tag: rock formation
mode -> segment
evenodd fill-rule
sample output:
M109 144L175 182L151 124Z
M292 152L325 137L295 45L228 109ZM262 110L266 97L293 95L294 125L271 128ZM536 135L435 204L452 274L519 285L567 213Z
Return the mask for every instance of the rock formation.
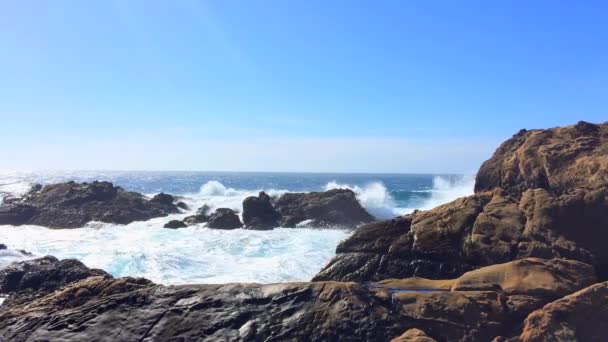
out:
M159 217L178 212L177 206L172 203L173 196L163 194L155 196L152 200L148 200L140 194L126 191L121 187L117 187L108 182L95 182L89 183L82 183L68 182L35 187L22 198L5 198L0 207L0 225L5 224L16 225L31 224L54 228L75 228L84 226L87 222L94 221L123 224Z
M182 221L178 220L172 220L168 222L162 227L167 228L174 229L183 228L187 227L187 224Z
M57 260L49 259L42 262L30 262L13 266L18 269L27 266L37 285L49 281L50 288L30 296L27 302L16 300L0 307L0 339L13 341L36 340L89 340L104 337L123 341L166 340L314 341L385 341L400 336L401 340L417 337L419 341L488 341L496 336L507 335L520 325L527 314L568 291L575 291L590 285L594 280L592 267L574 261L529 259L496 267L482 268L460 279L442 282L420 279L398 280L367 284L328 282L273 284L269 285L245 284L167 286L155 285L142 279L128 278L114 279L104 274L91 274L85 277L80 264L73 261L63 261L61 266ZM62 271L61 276L75 275L68 286L58 286L59 275L44 273L53 262ZM13 291L25 291L30 285L19 285L1 290L19 298ZM504 275L514 270L517 275L513 280ZM5 282L7 275L0 273L0 284ZM422 284L426 288L416 288L415 283ZM529 277L538 270L540 275Z
M209 218L207 225L207 227L217 229L232 229L241 228L242 224L238 216L234 210L227 208L218 208Z
M608 282L603 282L591 286L549 304L529 315L525 321L523 331L520 337L521 342L560 341L604 341L608 333Z
M271 202L271 197L262 191L257 197L253 196L246 198L243 202L243 222L246 228L250 229L263 230L272 229L280 225L281 214L275 210Z
M492 158L483 164L478 174L474 194L427 211L418 211L395 219L365 224L337 247L337 256L310 282L260 285L246 284L162 286L140 278L115 279L101 270L91 270L75 260L60 261L51 257L18 263L0 271L0 293L10 296L0 307L0 340L18 341L35 340L216 341L383 341L406 342L463 341L526 342L551 341L603 341L608 334L608 283L595 283L608 279L608 250L604 248L608 235L608 123L597 125L582 122L572 126L545 130L522 131L501 145ZM249 202L246 222L268 222L272 208L279 212L282 225L293 226L307 219L312 226L353 226L372 220L349 190L334 190L322 193L285 194L269 207L269 199L261 194ZM45 189L36 190L22 201L10 201L0 207L0 218L5 222L40 217L38 200L27 200ZM210 215L208 225L230 230L241 226L237 213L225 207ZM56 213L70 214L70 206L60 201ZM166 206L169 200L160 197L158 201L146 201ZM61 196L70 199L70 191Z
M492 158L483 164L477 176L476 193L428 211L418 211L403 217L362 226L352 236L337 247L337 256L316 276L314 280L366 281L417 276L435 278L456 277L469 270L484 266L527 257L553 258L560 257L577 260L594 265L602 279L608 279L608 250L604 246L608 238L608 148L608 123L599 125L580 123L571 126L546 130L522 131L501 145Z
M323 192L299 193L287 193L281 196L273 205L281 215L281 226L286 227L294 227L301 222L306 221L306 226L311 227L340 227L353 228L361 224L373 221L374 219L361 205L358 201L353 191L346 189L336 189Z

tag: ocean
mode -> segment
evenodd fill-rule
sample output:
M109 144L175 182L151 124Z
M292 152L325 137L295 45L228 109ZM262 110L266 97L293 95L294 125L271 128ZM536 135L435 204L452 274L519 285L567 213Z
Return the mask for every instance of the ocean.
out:
M333 257L337 244L350 235L350 231L338 229L277 228L271 231L256 231L240 229L227 231L209 229L201 225L175 230L161 228L168 220L184 218L205 203L213 208L226 207L241 211L244 197L255 195L262 189L274 197L286 192L324 191L334 188L350 188L355 192L359 201L370 213L380 219L406 214L415 209L429 209L473 192L473 177L461 175L402 174L261 173L253 172L172 172L73 171L69 172L0 172L0 201L4 196L23 194L34 183L46 184L70 180L81 181L106 180L132 191L140 192L149 196L162 192L181 196L193 210L143 222L120 225L93 222L82 228L57 230L34 226L0 226L0 243L6 244L11 250L0 252L0 266L28 257L14 251L21 248L36 256L53 255L59 258L77 258L90 267L105 269L114 276L142 276L158 283L171 284L246 282L269 283L292 281L308 281Z

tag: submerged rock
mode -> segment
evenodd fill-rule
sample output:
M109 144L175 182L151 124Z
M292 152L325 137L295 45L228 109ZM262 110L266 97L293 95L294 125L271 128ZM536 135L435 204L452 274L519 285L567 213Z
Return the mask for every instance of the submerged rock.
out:
M9 224L14 225L31 224L54 228L75 228L84 226L87 222L94 221L123 224L159 217L178 212L177 208L173 203L173 196L165 194L160 194L148 201L143 195L133 192L129 192L108 182L75 183L71 182L52 184L41 187L36 187L22 198L15 198L5 199L0 206L0 224Z
M192 225L208 222L209 220L209 214L210 208L209 206L205 204L200 208L198 209L196 214L195 215L191 215L184 218L183 222L189 226Z
M517 277L518 285L514 288L504 276L505 270L529 267L524 264L479 270L482 277L474 277L475 281L491 290L446 290L443 284L437 289L418 290L399 284L400 280L366 285L353 283L329 282L293 283L263 285L257 284L195 285L167 286L155 285L145 280L129 278L117 279L102 275L84 275L77 281L58 281L63 284L42 296L30 297L26 303L17 296L11 305L0 307L0 338L13 341L34 340L86 340L96 336L111 336L115 339L128 341L151 340L233 340L256 341L275 340L338 341L385 341L401 335L397 342L417 337L411 341L488 341L497 336L504 336L518 330L526 315L561 295L559 285L535 287L540 278ZM552 260L529 260L534 266L543 265L552 282L568 277L573 292L588 285L586 280L576 281L580 263ZM427 285L434 282L420 279L418 283Z
M421 211L393 220L372 223L361 227L349 238L337 247L337 256L316 276L315 280L364 281L415 276L434 278L456 277L467 271L484 266L529 257L551 258L558 257L578 260L595 266L601 279L608 279L608 251L604 246L608 236L608 125L579 124L574 126L519 134L502 145L491 160L485 163L478 175L476 188L478 192L427 211ZM536 163L522 164L521 158L533 154L533 150L517 150L513 146L528 146L529 143L543 153L543 163L563 152L568 153L568 158L558 158L560 164L550 166L551 173L535 168ZM510 165L513 161L527 172L521 174L501 169L495 172L494 165ZM574 176L572 183L566 179L580 167L588 168L586 177ZM576 148L568 145L571 140ZM505 186L507 191L496 186Z
M294 227L299 223L307 221L306 226L313 227L340 227L353 228L363 223L367 223L375 220L361 205L358 201L353 191L348 189L336 189L323 192L299 193L287 193L282 195L273 205L281 215L281 227Z
M260 230L267 230L272 229L280 225L281 214L274 209L269 195L262 191L256 198L255 196L247 197L243 202L243 222L246 228Z
M209 218L207 223L207 227L217 229L232 229L241 228L242 224L238 216L234 210L226 208L218 208Z
M187 224L179 220L172 220L170 221L164 225L164 228L168 228L173 229L183 228L187 227Z

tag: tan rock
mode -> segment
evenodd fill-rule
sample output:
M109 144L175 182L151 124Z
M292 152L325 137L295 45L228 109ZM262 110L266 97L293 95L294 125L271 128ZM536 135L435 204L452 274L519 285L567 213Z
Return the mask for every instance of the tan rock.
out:
M425 332L422 331L418 329L413 328L408 330L403 334L400 336L396 338L391 340L391 342L436 342L436 340L427 336Z
M608 282L593 285L546 305L542 308L531 313L525 321L523 331L520 337L522 342L570 341L575 342L588 342L605 341L608 335Z

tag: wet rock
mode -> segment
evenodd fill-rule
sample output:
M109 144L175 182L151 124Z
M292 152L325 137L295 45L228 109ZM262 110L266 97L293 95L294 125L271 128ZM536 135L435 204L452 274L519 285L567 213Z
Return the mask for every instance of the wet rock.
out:
M255 196L247 197L243 202L243 222L246 228L258 230L268 230L279 226L280 222L281 214L275 210L271 202L271 197L262 191L256 198Z
M178 220L171 220L164 225L164 228L168 228L173 229L183 228L187 227L187 224L182 221Z
M190 226L191 225L193 225L207 222L209 221L209 217L210 207L207 205L203 205L202 207L198 209L196 214L195 215L191 215L184 218L183 222Z
M8 247L4 244L1 244L0 242L0 250L6 250L7 248Z
M126 191L121 187L116 187L108 182L96 182L80 183L70 182L47 185L41 188L35 188L22 198L16 198L6 199L0 206L0 224L10 224L14 225L31 224L54 228L75 228L84 226L87 222L94 221L123 224L159 217L178 212L177 208L173 203L173 195L160 194L149 200L140 194Z
M150 202L157 203L165 205L172 205L176 201L174 196L162 192L150 198Z
M189 210L189 206L184 202L180 201L181 202L177 202L176 205L179 208L185 210Z
M567 341L592 342L605 340L608 335L608 282L603 282L591 286L548 304L531 314L526 318L520 340L522 342Z
M207 223L207 227L217 229L232 229L241 228L242 224L238 216L234 210L226 208L218 208L209 218Z
M299 223L307 221L306 226L313 227L338 227L353 228L363 223L367 223L375 220L361 205L358 201L353 191L346 189L336 189L323 192L299 193L287 193L282 195L273 205L281 215L281 227L294 227Z

